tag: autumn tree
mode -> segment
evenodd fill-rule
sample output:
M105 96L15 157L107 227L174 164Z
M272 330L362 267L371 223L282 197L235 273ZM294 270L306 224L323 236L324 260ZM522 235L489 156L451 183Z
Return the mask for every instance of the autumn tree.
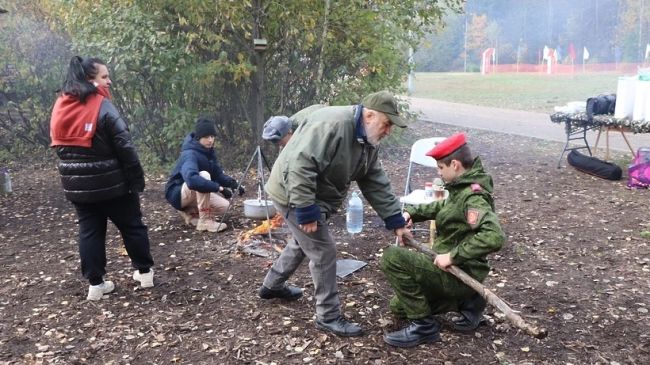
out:
M136 136L164 162L172 158L183 134L191 128L192 121L199 113L218 119L219 144L247 149L259 142L261 125L270 114L290 114L314 102L337 104L357 102L367 93L381 89L399 90L408 69L406 49L417 43L427 29L441 20L444 10L459 11L461 0L422 1L408 0L345 1L341 2L314 0L286 1L110 0L96 0L92 2L67 2L41 0L52 16L52 23L70 35L74 52L104 57L113 71L117 103L132 124ZM268 45L264 51L255 49L254 39L265 39Z
M480 64L482 52L487 48L491 46L491 44L488 33L488 24L489 26L487 15L484 14L480 15L472 15L468 23L467 30L467 44L466 48L468 53L468 57L476 64Z
M650 42L650 2L646 2L642 0L621 0L618 22L619 26L616 29L617 44L619 44L623 50L624 58L629 61L640 62L644 61L646 45Z
M27 1L12 3L5 7L8 13L0 13L0 158L31 150L36 146L45 147L49 146L49 113L56 90L61 84L63 69L60 60L67 57L67 40L59 35L51 32L39 8L32 2Z

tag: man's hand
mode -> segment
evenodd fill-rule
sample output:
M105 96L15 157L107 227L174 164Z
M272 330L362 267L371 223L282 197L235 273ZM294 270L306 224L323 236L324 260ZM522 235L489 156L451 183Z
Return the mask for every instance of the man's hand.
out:
M409 228L413 226L413 222L409 213L407 212L403 212L402 214L404 219L406 222L406 228Z
M434 261L434 264L441 269L445 271L447 271L449 267L453 264L451 260L449 252L445 254L441 254L437 255Z
M413 237L409 229L405 227L401 227L403 228L399 228L395 229L395 235L397 236L399 245L401 246L405 246L404 242L403 241L403 236L409 237L413 241Z
M310 223L304 224L300 224L299 226L304 232L309 233L315 232L317 229L317 221L315 221Z

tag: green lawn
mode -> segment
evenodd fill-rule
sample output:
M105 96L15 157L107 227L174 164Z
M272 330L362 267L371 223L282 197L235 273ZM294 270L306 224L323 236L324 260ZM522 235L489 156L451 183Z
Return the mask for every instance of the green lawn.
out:
M482 75L478 73L415 73L415 79L413 96L454 102L513 109L542 112L553 112L553 106L562 105L569 101L584 101L589 97L604 93L616 93L617 78L624 75L616 73L595 73L567 75L555 75L522 73Z

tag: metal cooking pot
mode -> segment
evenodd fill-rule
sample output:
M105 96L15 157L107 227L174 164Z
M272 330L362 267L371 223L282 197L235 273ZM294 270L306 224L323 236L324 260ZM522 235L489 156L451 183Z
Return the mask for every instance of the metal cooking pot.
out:
M268 217L271 218L276 214L276 210L271 200L266 200L250 199L244 201L244 214L246 217L260 219L267 219L267 208L268 210Z

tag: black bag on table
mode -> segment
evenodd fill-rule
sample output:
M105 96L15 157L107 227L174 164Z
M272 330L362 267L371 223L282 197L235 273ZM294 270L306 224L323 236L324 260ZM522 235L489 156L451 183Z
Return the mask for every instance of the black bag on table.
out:
M575 150L572 150L567 156L567 162L572 166L578 170L597 177L610 180L620 180L622 176L622 169L615 164L601 160L591 156L586 156Z
M616 100L616 94L602 94L592 98L588 98L586 104L586 113L589 121L592 122L594 114L595 115L610 114L614 114L615 110Z

